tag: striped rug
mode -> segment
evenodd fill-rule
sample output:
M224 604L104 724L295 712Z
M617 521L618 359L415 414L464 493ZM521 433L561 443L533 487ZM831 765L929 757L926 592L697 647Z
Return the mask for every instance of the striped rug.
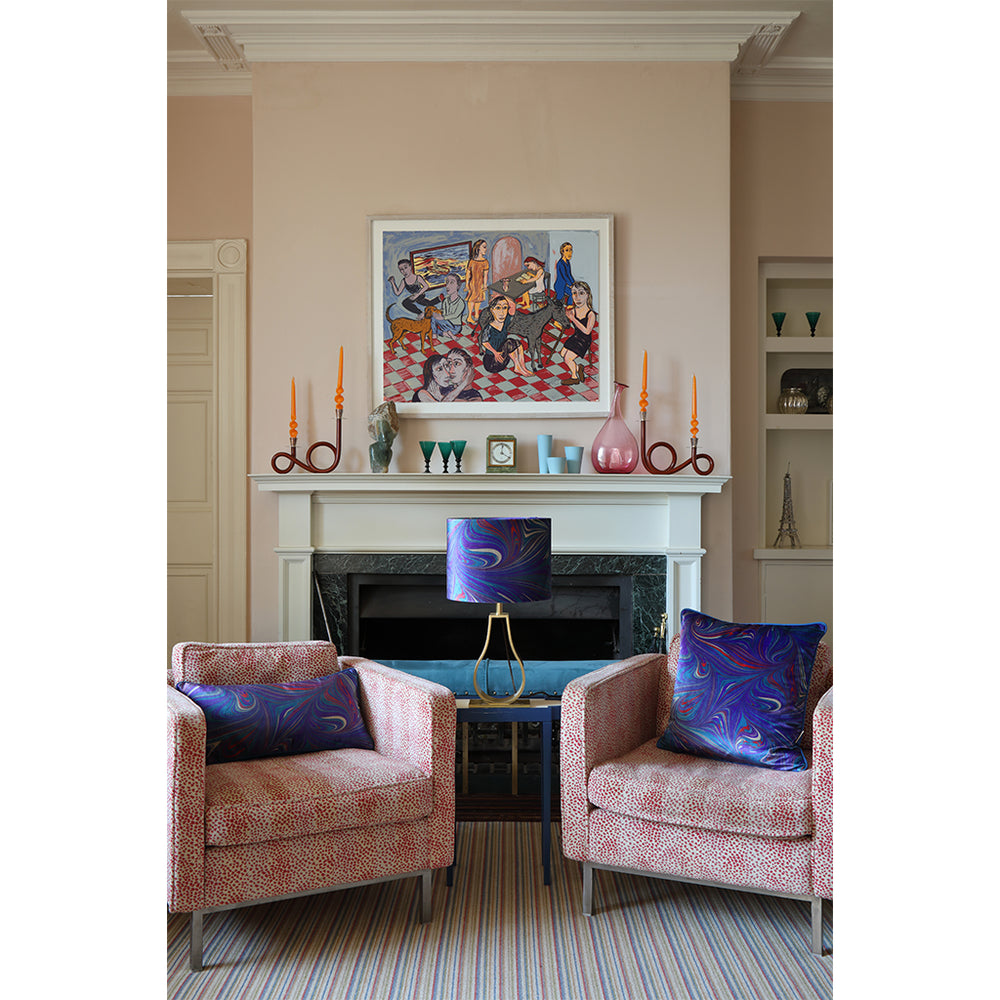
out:
M168 997L174 1000L453 1000L668 998L672 1000L790 1000L832 997L832 957L812 955L807 903L604 872L595 872L595 915L589 919L580 913L580 865L562 858L557 823L553 828L552 885L542 883L539 823L459 823L455 885L447 888L443 871L434 873L432 923L419 924L417 878L205 916L205 972L188 972L186 917L168 917Z

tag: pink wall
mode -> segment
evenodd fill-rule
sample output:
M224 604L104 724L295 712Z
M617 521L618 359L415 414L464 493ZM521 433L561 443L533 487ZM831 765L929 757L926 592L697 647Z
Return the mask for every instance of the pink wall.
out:
M168 99L167 227L169 240L192 240L226 238L250 238L252 234L253 162L252 133L252 98L234 97L174 97Z
M735 475L721 496L705 498L705 609L747 621L758 614L756 563L756 281L759 256L829 256L832 252L832 110L830 104L729 102L728 67L696 64L428 65L264 65L255 71L255 96L169 99L168 235L172 239L250 238L251 271L251 469L264 470L287 425L287 381L296 374L301 428L327 437L337 346L345 344L347 470L367 469L368 372L366 214L607 212L615 214L617 371L629 383L625 410L634 430L642 349L650 351L650 430L672 441L684 440L689 372L698 370L703 445L717 458L717 469ZM253 638L272 638L276 629L275 511L272 498L252 491L251 569ZM452 423L404 420L393 467L416 470L416 438L457 436ZM559 420L558 435L589 443L600 421ZM497 136L497 165L478 154L472 140L485 132ZM407 95L445 92L449 99L405 113ZM496 429L490 421L471 421L462 432L471 442ZM506 421L512 432L531 440L537 429L532 421ZM730 380L733 460L730 464Z
M251 336L251 468L266 471L271 454L286 443L289 379L296 376L300 440L330 437L337 347L345 347L344 471L368 471L366 417L370 409L367 215L613 213L615 218L615 328L617 377L632 386L626 397L627 416L637 432L642 350L649 350L651 421L657 437L683 442L688 435L691 372L698 374L702 445L716 458L716 472L729 472L729 67L723 64L262 64L254 68L254 152L253 321ZM456 421L403 419L392 468L402 472L422 470L417 439L463 437L470 441L465 465L471 473L484 469L483 443L488 432L508 431L529 442L538 431L556 432L561 440L590 444L602 420L477 420ZM276 506L275 495L254 493L251 503L251 604L254 639L273 638L277 627ZM705 607L725 617L730 611L730 511L726 495L706 499Z
M757 300L758 266L760 257L831 257L833 252L832 217L832 104L824 103L733 102L732 109L732 338L733 480L730 484L733 508L733 613L735 620L756 620L760 614L758 568L751 551L758 546L758 357Z

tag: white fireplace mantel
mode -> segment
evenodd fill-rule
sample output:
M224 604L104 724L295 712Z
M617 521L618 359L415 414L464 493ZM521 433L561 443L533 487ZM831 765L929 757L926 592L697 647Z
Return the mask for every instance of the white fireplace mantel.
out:
M667 556L667 612L672 626L678 623L681 607L700 608L701 574L701 498L707 493L720 493L729 476L643 476L508 474L271 474L250 475L260 491L278 494L279 637L284 640L311 638L312 556L317 552L445 552L448 517L546 516L551 518L553 553L589 553L658 554Z

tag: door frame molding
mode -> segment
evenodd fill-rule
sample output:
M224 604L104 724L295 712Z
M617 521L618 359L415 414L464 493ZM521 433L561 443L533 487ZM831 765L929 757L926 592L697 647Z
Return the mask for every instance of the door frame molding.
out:
M247 554L248 497L247 428L247 241L243 239L219 239L206 241L167 241L167 277L211 277L213 281L213 334L216 348L215 391L217 438L215 489L216 545L216 592L219 642L246 642L248 619Z

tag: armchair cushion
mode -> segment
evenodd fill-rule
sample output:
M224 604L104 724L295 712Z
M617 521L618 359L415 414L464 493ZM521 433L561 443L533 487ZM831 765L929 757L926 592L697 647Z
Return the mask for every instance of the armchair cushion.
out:
M681 613L680 651L669 721L656 746L665 750L785 771L807 770L808 764L800 745L805 723L807 697L817 647L827 627L823 624L741 624L722 621L686 608Z
M430 815L434 805L433 780L417 766L363 749L347 749L216 764L205 768L205 843L213 847L258 843L350 828L372 827L420 819Z
M326 677L273 684L219 685L179 682L178 689L201 708L205 716L207 732L206 761L210 764L346 748L372 749L374 745L359 708L357 670L349 668Z
M592 769L588 784L588 798L593 805L624 816L685 827L763 837L787 839L812 836L811 772L787 772L669 752L658 748L655 740L649 740L637 749Z

